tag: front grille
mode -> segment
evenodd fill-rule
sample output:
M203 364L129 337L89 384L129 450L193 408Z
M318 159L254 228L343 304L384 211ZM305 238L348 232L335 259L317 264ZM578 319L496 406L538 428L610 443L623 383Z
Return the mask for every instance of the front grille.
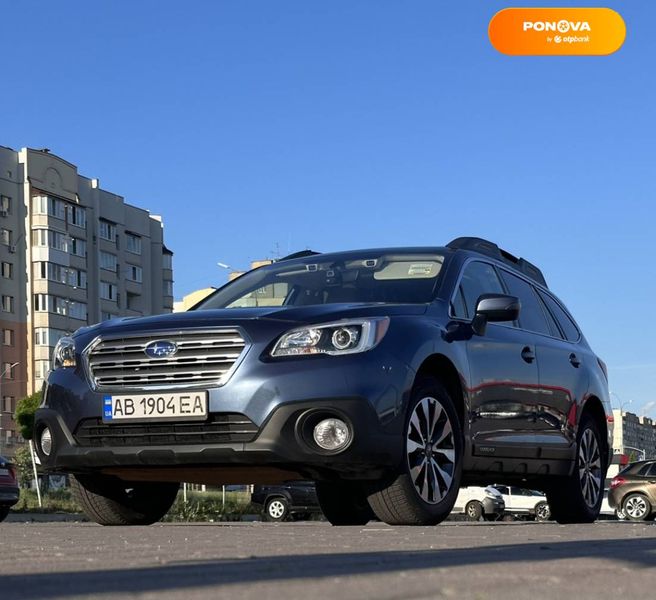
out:
M74 433L75 439L80 446L89 447L161 446L230 443L247 443L254 439L258 431L257 426L244 415L234 413L214 414L207 423L141 423L114 425L104 424L101 419L86 419L81 422Z
M213 330L194 331L156 332L146 335L117 337L109 339L102 338L91 347L86 356L90 377L96 389L138 389L159 388L184 385L188 386L219 385L224 383L232 368L245 350L247 344L237 328L218 328ZM172 357L152 358L145 354L146 346L158 340L173 341L179 349Z

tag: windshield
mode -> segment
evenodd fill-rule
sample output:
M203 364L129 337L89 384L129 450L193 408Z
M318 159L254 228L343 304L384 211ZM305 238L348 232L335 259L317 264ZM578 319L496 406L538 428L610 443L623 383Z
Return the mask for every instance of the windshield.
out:
M438 254L383 254L364 253L360 256L351 254L340 259L339 255L317 255L298 260L283 261L251 271L221 289L197 306L195 310L230 308L286 306L301 306L336 303L429 303L433 298L445 256Z

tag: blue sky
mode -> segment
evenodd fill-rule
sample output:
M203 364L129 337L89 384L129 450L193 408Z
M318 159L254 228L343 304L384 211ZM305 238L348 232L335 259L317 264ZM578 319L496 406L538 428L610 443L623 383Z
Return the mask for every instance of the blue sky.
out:
M100 178L103 187L164 217L166 241L175 253L175 297L227 279L217 260L241 269L252 260L309 247L323 251L387 245L438 245L463 234L486 237L541 266L552 289L567 302L597 353L609 364L612 389L628 409L638 412L656 399L656 320L650 315L656 294L655 260L656 80L651 74L656 53L656 4L649 0L602 3L621 12L627 24L627 39L621 51L608 57L509 57L498 54L487 41L487 25L494 12L509 5L559 6L563 2L428 1L342 0L320 1L56 2L23 1L3 5L3 70L0 100L0 144L12 147L45 147L77 165L83 175Z

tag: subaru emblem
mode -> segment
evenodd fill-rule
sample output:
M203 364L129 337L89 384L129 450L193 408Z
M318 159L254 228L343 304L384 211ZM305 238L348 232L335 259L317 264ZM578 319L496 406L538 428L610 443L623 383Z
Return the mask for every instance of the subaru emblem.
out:
M154 359L171 357L177 353L178 349L177 345L173 342L168 340L160 340L154 341L146 345L144 351L147 356Z

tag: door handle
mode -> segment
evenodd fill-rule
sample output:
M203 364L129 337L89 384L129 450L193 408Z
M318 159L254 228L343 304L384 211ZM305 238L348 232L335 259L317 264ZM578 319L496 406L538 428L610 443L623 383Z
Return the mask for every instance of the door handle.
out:
M578 358L573 352L569 356L569 362L576 368L577 368L581 365L581 361Z
M521 356L524 361L528 363L532 363L535 359L535 355L534 351L529 347L527 346L522 349Z

